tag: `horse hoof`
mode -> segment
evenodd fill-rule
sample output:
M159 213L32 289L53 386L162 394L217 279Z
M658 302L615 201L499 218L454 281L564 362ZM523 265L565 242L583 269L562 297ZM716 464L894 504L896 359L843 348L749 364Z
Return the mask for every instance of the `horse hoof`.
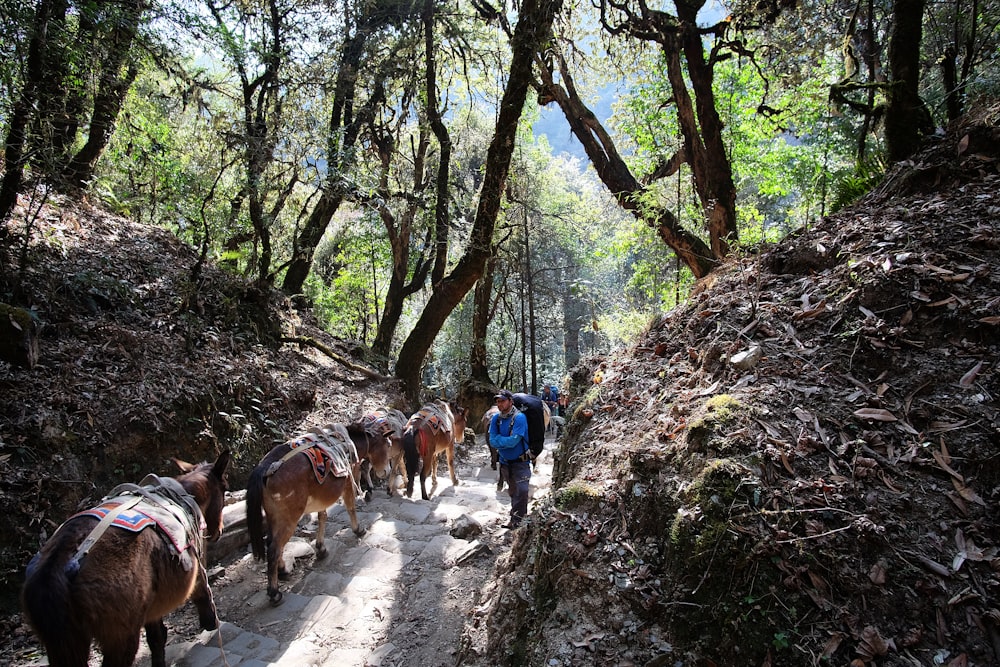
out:
M269 593L270 603L272 607L276 607L281 605L283 601L283 594L279 591L277 591L273 594Z
M358 530L354 531L355 535L359 538L365 535L367 531L367 529L363 527L359 526Z
M288 571L279 571L278 574L278 579L281 580L287 580L290 576Z
M328 554L328 550L324 547L316 550L316 557L315 555L316 560L321 560L325 558Z
M365 502L370 502L372 498L372 492L373 491L369 490L365 492L364 498Z
M491 463L491 468L492 470L496 470L497 469L497 465L495 463Z

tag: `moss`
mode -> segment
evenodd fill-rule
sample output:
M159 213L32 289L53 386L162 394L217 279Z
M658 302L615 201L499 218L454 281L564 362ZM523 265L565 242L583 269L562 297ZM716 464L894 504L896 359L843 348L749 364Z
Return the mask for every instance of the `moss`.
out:
M747 487L743 495L749 498L751 484L746 481L746 469L729 459L716 459L707 464L695 480L682 494L684 505L677 510L670 529L670 540L674 548L685 549L696 557L715 551L728 530L733 508L742 502L741 492Z
M689 448L697 452L705 449L720 426L732 421L743 411L744 407L742 403L729 394L721 394L712 397L703 405L697 416L689 422L686 440Z
M736 409L743 406L736 398L728 394L721 394L711 397L705 404L705 410L714 414L719 421L725 421L730 418Z
M566 486L560 489L556 492L554 500L556 507L566 510L594 503L600 502L602 495L601 490L594 485L584 482L576 480L571 482Z

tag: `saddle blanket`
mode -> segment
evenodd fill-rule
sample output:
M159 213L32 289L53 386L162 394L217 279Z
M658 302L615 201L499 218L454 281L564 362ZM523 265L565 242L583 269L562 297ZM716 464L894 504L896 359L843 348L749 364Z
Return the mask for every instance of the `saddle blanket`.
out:
M166 510L145 501L141 501L134 507L123 511L112 521L111 526L137 533L149 527L156 527L168 538L178 554L182 554L192 545L187 528L175 516ZM121 496L114 498L108 499L98 506L78 513L72 517L87 516L100 520L111 511L130 498L126 496Z
M449 412L445 412L440 406L434 405L428 405L423 407L408 420L407 427L416 427L421 420L430 426L435 431L444 431L450 433L453 427L453 423Z
M296 453L304 453L312 466L317 483L322 484L329 475L336 477L350 476L352 464L359 460L356 448L344 425L337 424L313 429L288 443L289 451L283 458L272 465L267 474L273 474L285 459Z
M388 437L394 435L400 435L402 430L402 424L396 425L392 417L387 411L381 410L377 410L363 416L361 423L369 434L382 437Z

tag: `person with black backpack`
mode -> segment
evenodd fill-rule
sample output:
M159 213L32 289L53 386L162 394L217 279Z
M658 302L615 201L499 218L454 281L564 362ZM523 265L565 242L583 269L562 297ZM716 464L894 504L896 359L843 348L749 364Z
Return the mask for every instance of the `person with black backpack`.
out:
M512 394L513 404L526 416L528 424L528 440L531 457L533 462L543 452L546 426L545 409L542 399L531 394L521 392Z
M495 397L496 405L499 411L491 420L489 431L489 444L498 451L501 470L501 476L506 478L511 501L510 520L506 528L517 528L527 513L528 496L531 473L531 450L529 444L529 430L527 416L515 406L513 394L507 390L501 390Z

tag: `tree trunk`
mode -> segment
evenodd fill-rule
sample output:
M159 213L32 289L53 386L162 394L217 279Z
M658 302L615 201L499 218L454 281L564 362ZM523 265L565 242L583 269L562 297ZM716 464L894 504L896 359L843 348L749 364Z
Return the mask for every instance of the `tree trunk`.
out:
M420 371L429 350L446 319L482 275L486 262L493 252L492 238L516 141L517 129L532 78L533 57L550 38L552 21L561 7L560 0L524 0L512 40L512 54L509 78L500 104L495 133L488 150L484 177L476 216L466 252L451 272L433 287L433 292L414 328L403 344L396 366L396 375L402 380L405 394L412 403L420 403Z
M430 270L431 260L424 256L416 258L409 282L407 278L410 268L410 247L414 222L421 207L422 195L427 187L425 172L426 157L430 143L427 131L421 126L413 159L412 192L404 210L398 217L393 214L387 203L391 198L388 177L395 150L395 143L391 135L379 137L377 132L375 142L381 163L379 182L378 211L385 227L392 254L392 267L381 318L372 347L373 353L382 358L389 359L396 330L401 319L406 298L423 288Z
M427 113L430 126L439 144L440 152L435 191L435 247L433 267L431 273L431 283L436 284L442 280L447 269L450 195L449 189L450 159L452 152L452 142L447 128L442 119L438 106L438 96L436 82L436 66L434 32L433 34L435 0L425 0L423 17L425 41L426 97Z
M889 48L890 85L888 92L888 106L885 118L885 134L889 159L893 162L904 160L911 156L917 149L923 136L933 132L933 123L927 109L919 95L920 51L922 36L922 21L926 0L896 0L893 6L893 17Z
M694 177L694 183L702 208L706 215L710 241L714 257L720 259L728 255L730 243L738 239L735 204L736 192L723 135L723 126L717 110L713 87L714 73L712 66L706 61L703 38L695 23L695 16L688 16L681 12L684 3L677 1L677 5L681 22L678 44L668 46L672 40L667 40L664 49L672 70L680 71L680 54L683 53L695 98L694 111L683 77L676 77L672 71L670 79L679 116L684 119L681 125L685 148Z
M357 81L357 74L366 42L373 32L373 27L360 27L354 35L345 40L335 85L334 100L328 129L327 174L320 197L305 224L294 240L293 253L282 284L282 290L288 294L300 294L311 269L315 251L333 217L343 202L345 194L340 183L341 173L351 166L347 157L356 142L362 117L354 118L353 113Z
M48 40L50 24L55 18L66 15L67 3L63 0L38 0L28 51L25 75L20 94L9 116L8 133L5 144L4 176L0 186L0 225L6 222L16 203L22 184L27 153L28 129L33 117L41 83L47 77L44 66L45 53L49 46Z
M490 377L486 344L489 324L492 319L493 307L493 282L496 265L496 256L491 256L486 262L483 273L475 286L472 328L472 342L470 352L470 379L485 385L491 385L492 381Z

